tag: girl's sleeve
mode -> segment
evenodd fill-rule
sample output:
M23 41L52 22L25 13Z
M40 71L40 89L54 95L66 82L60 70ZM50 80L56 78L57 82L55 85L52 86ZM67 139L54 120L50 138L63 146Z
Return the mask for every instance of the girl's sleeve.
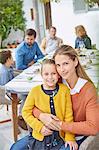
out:
M35 105L35 98L34 97L35 93L34 95L33 90L31 90L28 95L26 99L25 103L22 110L22 115L27 124L33 129L38 132L40 132L43 126L43 123L38 120L38 119L33 116L33 109Z
M72 106L70 93L69 88L66 93L66 109L65 118L65 122L69 122L67 123L73 122L73 113ZM66 131L65 136L65 141L75 141L75 137L74 134L73 134L68 131Z

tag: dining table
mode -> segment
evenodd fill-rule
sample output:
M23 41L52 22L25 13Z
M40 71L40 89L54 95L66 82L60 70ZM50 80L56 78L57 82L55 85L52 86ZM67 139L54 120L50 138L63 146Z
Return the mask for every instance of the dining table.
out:
M98 93L99 91L99 50L95 49L86 49L88 50L81 51L79 55L79 59L81 63L81 64L89 77L92 81L97 89Z
M26 69L21 73L5 85L5 88L6 92L10 93L12 98L12 113L13 131L14 141L16 142L18 138L18 103L19 101L18 94L28 94L31 89L36 86L40 84L42 84L43 81L40 73L41 65L42 60L39 60L39 61L28 68ZM79 57L80 61L86 72L93 82L98 90L99 90L99 57L99 50L95 50L89 49L91 50L84 51L79 54ZM51 58L53 56L51 55L47 56L43 59Z

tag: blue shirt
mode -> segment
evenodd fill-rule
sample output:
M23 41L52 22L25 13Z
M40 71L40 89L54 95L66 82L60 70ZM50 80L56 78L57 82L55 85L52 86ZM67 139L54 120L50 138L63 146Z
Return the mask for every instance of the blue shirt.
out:
M27 67L28 69L28 63L30 63L32 61L36 62L37 60L44 57L44 56L41 51L37 43L38 42L34 42L32 46L30 48L24 40L16 49L15 55L16 63L16 68L22 70L26 69Z
M91 47L91 39L86 35L85 37L81 38L77 37L75 41L75 48L80 48L80 44L84 46L85 48L90 49L91 49L92 45Z
M12 67L8 68L4 65L2 64L0 64L0 84L1 86L6 84L8 82L14 78L13 68Z

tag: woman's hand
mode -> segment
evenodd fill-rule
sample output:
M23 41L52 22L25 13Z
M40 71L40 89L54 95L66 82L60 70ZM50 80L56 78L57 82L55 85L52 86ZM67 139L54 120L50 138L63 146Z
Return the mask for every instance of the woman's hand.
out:
M60 123L59 125L60 121L56 116L55 116L51 114L43 113L41 113L39 117L40 121L42 121L45 125L47 127L52 130L54 130L59 131L60 129Z
M74 141L67 141L66 143L65 141L65 146L66 148L68 144L70 146L70 150L78 150L78 144Z
M54 132L52 131L45 126L43 126L41 130L41 134L44 136L48 136L52 134Z

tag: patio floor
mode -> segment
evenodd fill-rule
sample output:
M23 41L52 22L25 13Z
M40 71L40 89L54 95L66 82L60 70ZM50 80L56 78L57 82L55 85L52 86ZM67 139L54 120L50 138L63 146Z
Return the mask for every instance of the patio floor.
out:
M0 150L10 150L11 145L14 143L13 136L13 132L12 123L11 121L7 123L4 123L0 124ZM9 110L7 113L6 108L6 106L3 106L2 109L0 104L0 121L4 119L7 119L11 118L11 106L9 106ZM96 140L97 141L95 141L89 145L87 150L99 150L99 135ZM20 128L19 128L21 132L21 135L20 133L18 137L19 139L21 138L28 134L28 132ZM81 149L84 150L86 149Z
M13 136L13 132L12 121L9 122L0 124L0 150L10 150L11 145L14 143ZM7 119L11 119L11 115L12 117L11 112L11 106L9 106L9 110L7 113L6 108L7 107L3 105L1 109L1 104L0 106L0 121L3 120ZM19 139L23 137L27 134L28 134L28 132L20 128L19 129L21 133L21 135L20 133L18 137Z

